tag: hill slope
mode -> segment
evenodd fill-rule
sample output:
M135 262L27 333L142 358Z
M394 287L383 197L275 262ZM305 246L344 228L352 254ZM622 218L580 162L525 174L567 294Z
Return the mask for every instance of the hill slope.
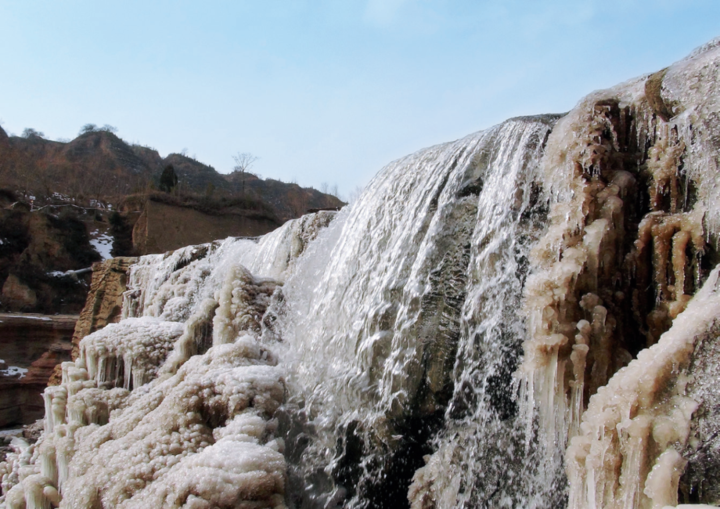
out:
M171 154L163 159L155 149L136 145L130 145L110 131L89 131L66 143L47 140L35 135L24 137L9 136L0 127L0 186L47 196L57 193L80 198L104 199L113 202L126 195L139 193L157 185L163 169L168 165L172 165L178 178L178 188L180 192L216 197L244 196L267 203L276 217L283 221L303 214L309 209L336 208L344 205L338 198L315 190L270 179L264 180L250 173L220 174L212 167L180 154Z

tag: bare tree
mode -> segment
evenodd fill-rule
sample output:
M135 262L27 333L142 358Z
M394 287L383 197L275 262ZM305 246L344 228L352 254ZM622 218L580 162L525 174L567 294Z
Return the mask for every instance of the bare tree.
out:
M240 153L238 152L233 158L235 162L235 166L233 168L234 171L239 172L246 173L250 170L253 165L259 158L250 153Z
M98 129L96 125L91 123L90 123L83 125L78 135L82 135L87 133L94 132Z
M22 135L24 138L28 138L35 137L44 138L44 133L43 133L32 128L27 128L23 131Z
M350 193L348 200L349 203L353 203L358 200L364 189L364 187L357 185Z

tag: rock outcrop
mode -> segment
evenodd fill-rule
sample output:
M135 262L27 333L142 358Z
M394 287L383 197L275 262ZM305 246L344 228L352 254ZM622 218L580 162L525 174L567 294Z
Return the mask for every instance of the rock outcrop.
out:
M2 358L0 365L0 428L16 424L27 424L43 417L44 411L42 395L55 366L62 362L70 360L73 330L78 319L78 315L0 314L0 354Z
M266 214L243 211L229 211L216 215L208 214L192 208L173 205L147 199L141 214L134 226L132 234L133 246L138 254L165 253L185 246L200 244L232 236L245 237L255 237L268 233L281 225L278 220Z
M127 272L131 265L136 262L138 258L128 257L118 257L94 264L91 285L85 305L77 320L70 342L72 360L77 358L79 342L89 334L104 327L108 324L120 321L122 311L123 295L126 290ZM57 385L61 378L61 370L59 365L56 365L52 374L46 382L50 385Z

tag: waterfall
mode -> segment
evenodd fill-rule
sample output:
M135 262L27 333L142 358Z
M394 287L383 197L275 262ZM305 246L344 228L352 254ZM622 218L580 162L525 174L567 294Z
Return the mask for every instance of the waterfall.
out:
M719 241L720 225L720 93L720 38L666 69L587 96L568 114L516 118L451 143L429 147L389 164L373 179L356 202L340 211L308 214L259 239L229 239L141 258L129 270L121 320L87 336L78 344L79 357L62 365L62 384L45 389L45 432L37 444L16 441L0 466L0 509L65 508L388 508L437 509L462 508L663 508L683 502L720 504L718 377L720 325Z
M537 491L528 485L522 494L511 478L536 470L535 488L544 484L531 451L525 451L524 429L518 429L511 377L521 351L524 332L523 317L518 314L530 248L542 230L544 207L537 179L543 144L557 117L517 118L450 144L433 147L397 161L383 169L349 210L344 211L308 251L306 261L284 285L283 336L282 357L289 362L294 401L315 436L304 452L296 475L311 480L322 470L328 478L308 482L303 494L332 487L337 492L329 496L354 507L389 507L394 501L404 504L413 472L424 465L423 457L436 449L455 460L443 465L457 486L446 486L446 480L434 479L432 488L467 501L485 497L520 504Z

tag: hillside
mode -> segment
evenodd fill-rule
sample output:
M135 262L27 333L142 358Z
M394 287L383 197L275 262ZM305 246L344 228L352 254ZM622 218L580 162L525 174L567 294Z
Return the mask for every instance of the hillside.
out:
M137 194L158 186L160 176L165 166L172 165L178 178L178 192L212 198L246 197L266 203L279 220L284 221L301 215L309 209L336 208L344 204L337 198L313 189L270 179L264 180L250 173L221 174L212 167L181 154L171 154L163 159L156 150L138 145L130 145L110 131L89 131L66 143L48 140L36 135L25 137L10 136L0 127L0 187L29 192L37 196L49 196L56 193L81 199L101 199L113 203L130 194Z
M47 140L32 133L25 137L9 136L0 127L0 311L52 313L78 313L85 299L90 279L89 274L78 270L88 269L93 262L113 256L131 256L165 252L191 244L199 244L229 237L256 237L272 231L289 219L299 217L311 209L337 208L344 205L337 197L273 179L264 180L246 171L223 176L212 167L181 154L171 154L163 159L156 150L138 145L130 145L108 130L87 131L68 143ZM164 192L159 189L162 171L172 165L178 184Z

